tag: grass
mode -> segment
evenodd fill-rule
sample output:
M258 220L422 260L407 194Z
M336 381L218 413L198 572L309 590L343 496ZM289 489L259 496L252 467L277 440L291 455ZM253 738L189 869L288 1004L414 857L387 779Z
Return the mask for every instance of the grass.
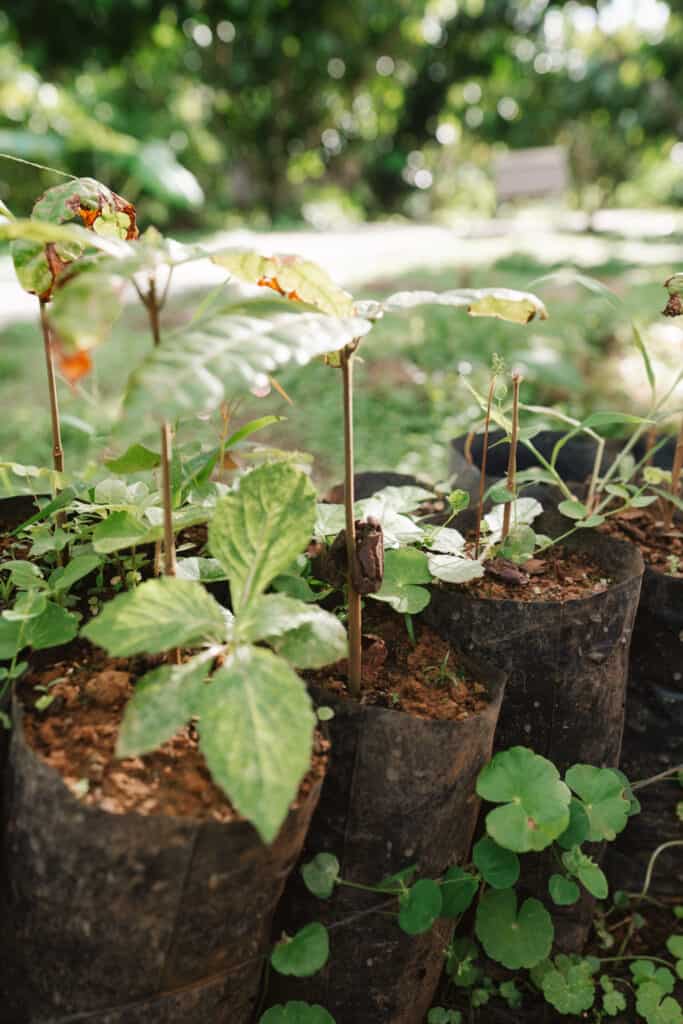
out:
M643 327L658 321L664 294L661 284L670 268L650 267L646 272L617 260L589 271L615 291L614 303L566 278L532 282L553 269L524 255L501 260L489 269L473 271L415 271L408 277L368 283L363 295L377 297L405 288L439 289L492 285L537 291L549 307L550 319L524 326L468 317L460 310L424 306L403 317L385 317L362 345L356 373L355 425L358 469L398 469L441 480L448 475L448 440L469 427L477 415L477 407L462 382L462 374L483 391L494 352L510 367L520 366L524 372L523 401L550 405L577 417L596 409L633 407L633 396L620 376L620 365L631 344L630 321L636 317ZM314 454L316 480L323 485L339 479L343 468L340 373L318 362L304 369L289 369L277 378L295 403L290 407L275 392L263 399L247 398L240 407L239 420L277 412L288 419L259 436L263 443L300 448ZM129 372L147 352L150 344L142 312L130 307L111 339L96 352L94 375L76 390L62 383L60 393L67 467L102 456ZM37 322L15 324L0 333L0 459L36 465L49 464L50 443L42 349ZM208 442L215 442L220 428L217 416L212 422L182 428L183 435L199 432ZM191 304L185 294L169 312L172 317Z

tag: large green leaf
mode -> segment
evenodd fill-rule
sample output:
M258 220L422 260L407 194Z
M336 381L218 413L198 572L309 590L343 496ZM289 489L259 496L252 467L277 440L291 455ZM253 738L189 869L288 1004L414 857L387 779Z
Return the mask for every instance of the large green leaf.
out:
M432 582L426 554L414 548L406 548L385 551L384 562L384 574L381 589L370 596L374 599L388 603L396 612L416 615L426 607L430 599L430 592L422 584Z
M282 939L274 948L271 954L271 964L280 974L298 977L309 977L322 968L327 961L329 954L329 939L326 927L316 921L304 926L293 936Z
M163 577L144 582L134 590L117 596L105 606L98 616L85 626L82 633L87 639L103 647L112 655L125 656L142 653L159 653L177 647L194 646L204 641L223 641L227 629L225 612L202 585L192 581Z
M265 591L274 577L285 570L307 545L312 534L315 517L315 492L308 476L285 463L273 463L259 467L240 479L239 488L225 496L217 505L209 530L209 548L229 575L233 607L237 613Z
M353 300L350 294L334 283L326 271L316 263L296 255L264 256L253 250L241 249L229 249L211 253L211 260L245 283L266 286L287 297L316 307L324 313L336 316L352 316L354 312Z
M612 841L624 828L628 820L630 805L622 779L611 769L587 765L574 765L565 773L565 780L572 790L581 798L590 826L588 838L591 842L606 840Z
M173 420L214 410L230 395L265 386L274 372L291 361L302 366L315 357L342 347L355 337L364 336L371 326L368 321L354 317L338 318L316 313L284 313L261 319L233 313L226 309L210 312L164 338L161 345L153 349L130 379L124 407L128 428L122 423L122 429L136 429L151 416L159 420Z
M297 668L316 668L338 660L347 655L347 639L345 630L337 617L313 604L308 604L283 594L267 594L252 602L239 621L240 634L244 640L254 643L265 639L275 651Z
M201 747L214 780L227 794L238 811L252 822L265 842L271 842L275 838L310 764L315 717L304 684L285 661L270 652L259 648L246 647L237 649L217 672L202 694L199 728Z
M554 933L551 917L541 902L535 898L527 899L517 912L517 896L513 889L487 891L479 902L476 918L475 930L488 956L512 970L516 970L522 967L531 968L547 957L551 950Z
M529 749L518 746L497 754L481 772L477 782L477 793L484 799L505 805L489 812L486 818L487 833L500 845L518 853L544 849L565 830L569 822L570 789L560 780L558 771L552 763Z
M133 698L127 703L117 740L116 757L129 757L143 754L155 749L175 734L197 711L200 701L201 689L208 675L209 667L206 659L195 659L180 665L165 665L149 673L137 682Z
M395 293L382 303L382 309L387 312L395 312L413 308L420 305L439 305L465 308L471 316L494 317L516 323L525 324L536 318L547 319L547 311L542 301L533 294L501 288L487 288L475 290L469 289L453 290L437 293L426 291L403 292Z

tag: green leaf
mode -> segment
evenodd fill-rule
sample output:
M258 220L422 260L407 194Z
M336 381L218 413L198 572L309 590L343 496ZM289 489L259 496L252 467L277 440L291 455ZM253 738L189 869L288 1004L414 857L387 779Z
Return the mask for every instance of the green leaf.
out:
M472 855L474 863L481 873L485 881L495 889L507 889L515 885L519 877L520 871L519 859L517 854L500 846L490 837L485 836L475 844Z
M328 899L332 894L340 875L340 866L337 857L329 853L319 853L313 859L302 866L301 873L306 888L314 895L322 899Z
M339 318L317 313L285 313L262 318L231 314L229 309L214 310L164 337L164 343L151 351L130 378L123 409L125 420L120 427L124 432L149 421L150 417L157 421L172 420L213 411L229 396L266 386L271 375L290 361L301 365L329 351L341 348L353 338L365 335L371 326L368 321L351 317Z
M405 894L400 897L400 907L398 921L399 925L404 932L410 935L417 935L429 930L437 918L441 915L442 903L441 889L438 883L431 879L423 879L416 882Z
M105 605L99 615L84 627L81 634L116 657L143 653L160 653L176 647L195 646L205 641L222 641L226 634L226 620L224 611L203 586L192 581L163 577L144 582L133 591L121 594Z
M549 961L547 969L542 972L541 987L546 1000L562 1014L581 1014L593 1005L595 997L595 983L592 976L595 970L594 965L590 960L574 956L559 954L553 962Z
M259 1019L259 1024L335 1024L334 1018L324 1008L317 1004L310 1004L299 1001L291 1001L285 1004L277 1004L266 1011Z
M567 786L560 780L558 771L552 763L528 749L518 746L497 754L481 772L477 782L477 792L483 799L506 805L490 811L486 818L487 832L499 845L518 853L544 849L565 830L569 822L569 806L571 795Z
M329 939L327 929L321 923L313 922L303 927L291 938L287 937L277 944L273 950L270 958L273 968L281 974L299 977L308 977L314 974L324 966L329 956Z
M126 706L117 741L116 756L121 758L137 756L156 749L169 739L196 714L200 702L201 690L210 669L206 660L194 659L181 665L165 665L148 673L136 683L134 694Z
M114 511L93 529L93 546L96 552L107 554L121 549L138 545L144 542L150 528L127 511Z
M45 587L45 583L41 570L35 563L24 560L9 560L0 564L0 571L10 573L10 578L11 582L16 588L28 590Z
M297 668L317 668L336 661L346 656L348 645L346 631L336 616L314 605L298 601L283 594L266 594L254 600L239 619L240 634L244 640L255 643L264 639L279 654Z
M561 501L558 505L558 511L564 516L576 520L583 520L588 514L588 508L581 502L577 500L568 500Z
M512 970L522 967L531 968L549 955L553 939L554 931L551 917L540 901L532 898L525 901L517 912L517 897L513 889L487 891L481 899L477 910L475 930L488 956Z
M615 988L611 979L606 975L601 975L599 981L603 990L602 1007L603 1011L609 1016L616 1016L627 1007L627 1002L625 996Z
M228 573L233 604L237 613L266 590L273 578L288 568L296 556L305 549L312 535L316 511L315 491L308 477L290 465L278 462L259 467L241 478L239 489L219 500L209 530L209 548Z
M499 548L499 554L503 557L517 563L522 563L533 555L537 540L535 532L530 526L522 524L511 529Z
M601 525L605 522L605 518L603 515L593 514L577 523L577 527L592 529Z
M22 625L20 621L8 621L4 618L0 618L0 660L11 660L27 643L26 639L22 639Z
M78 634L79 617L58 605L48 601L41 615L32 619L26 624L25 637L25 643L31 646L35 650L40 650L68 643Z
M663 994L669 994L674 991L675 981L673 974L666 968L658 967L650 960L642 959L630 964L630 969L635 985L639 986L647 982L651 982L655 983Z
M608 885L606 877L598 865L589 857L584 854L579 848L576 847L562 854L562 861L567 871L578 879L589 892L598 899L605 899L608 894Z
M426 554L414 548L407 547L384 551L384 576L380 590L370 596L374 599L388 603L396 612L408 614L416 614L424 609L429 602L430 595L427 589L417 584L430 582L431 578Z
M382 303L383 310L390 313L413 308L420 305L440 305L466 308L468 313L473 316L495 317L515 323L526 324L535 318L547 320L547 312L541 300L532 294L501 288L489 288L480 290L462 289L437 293L426 291L400 292L392 295Z
M289 298L314 306L323 312L335 316L350 316L355 311L352 296L334 283L326 271L317 264L297 255L284 255L264 256L253 250L239 249L228 249L211 253L211 260L245 283L270 287Z
M160 465L160 455L140 444L133 444L122 455L117 458L105 460L104 465L112 472L125 475L153 469Z
M470 496L467 491L460 489L456 489L450 492L447 499L452 513L456 514L468 508L470 501Z
M47 603L45 595L36 589L19 593L12 607L5 609L2 613L2 618L8 621L26 622L32 619L36 619L44 612Z
M569 808L570 814L569 824L565 830L557 839L558 844L564 849L570 849L575 846L580 846L588 837L590 829L590 822L586 811L582 803L574 797L572 797Z
M636 998L636 1010L650 1024L683 1024L683 1011L678 1001L663 993L660 987L652 982L647 982L639 986Z
M460 1011L438 1007L434 1007L429 1010L427 1017L427 1024L462 1024L462 1015Z
M454 938L447 952L446 972L457 987L464 988L470 988L481 978L482 972L480 968L476 966L475 961L480 952L477 944L465 936Z
M49 578L49 587L56 592L64 592L70 590L74 584L88 575L102 564L102 559L97 555L86 555L75 556L65 567L54 570Z
M68 487L63 490L53 499L44 505L33 515L23 522L11 532L10 536L16 536L35 523L45 520L55 512L65 507L71 503L76 494L75 488ZM40 484L36 488L36 492L32 491L31 493L35 493L39 490ZM55 486L58 486L58 481L54 479ZM27 470L30 467L22 467ZM38 471L42 474L43 471Z
M511 1009L519 1009L522 1005L523 997L514 980L510 980L500 984L499 989L499 994L506 1002Z
M227 580L227 574L217 559L193 556L186 558L178 558L177 563L177 577L181 579L192 580L203 583L213 583Z
M580 423L583 428L599 429L610 426L619 425L640 425L651 421L638 416L619 412L603 411L599 411L591 414Z
M236 650L203 691L199 725L200 745L214 780L227 794L235 807L256 827L264 842L269 843L275 838L310 764L313 732L316 721L310 699L301 680L283 660L270 652L259 648L243 647Z
M651 361L640 331L635 322L631 323L635 344L642 358L652 398L654 399L656 391L656 379Z
M558 874L553 874L549 880L548 886L550 895L554 904L560 906L566 906L573 905L580 897L580 891L576 883L562 875Z
M483 576L485 569L480 561L456 554L430 554L428 556L428 565L431 576L446 582L458 584L466 583Z
M565 779L570 788L580 797L589 820L590 829L588 839L592 842L615 839L617 834L623 830L628 820L630 803L625 794L623 780L611 769L585 765L574 765L565 773Z
M479 888L478 879L458 866L449 868L442 879L441 886L442 902L441 917L455 918L469 908Z

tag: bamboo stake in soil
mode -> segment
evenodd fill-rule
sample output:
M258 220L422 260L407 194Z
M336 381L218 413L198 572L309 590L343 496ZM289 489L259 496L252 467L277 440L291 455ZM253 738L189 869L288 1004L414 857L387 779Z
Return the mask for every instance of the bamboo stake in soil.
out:
M52 347L52 333L47 318L46 311L47 301L40 298L40 314L44 345L51 418L53 466L55 470L61 473L64 469L64 455L61 436L61 430L57 390Z
M521 379L521 374L516 372L512 374L513 392L512 429L508 464L507 483L508 490L515 496L516 480L517 448L519 422L519 394ZM509 535L512 501L507 501L504 507L502 534L502 541Z
M163 520L164 534L164 574L168 576L175 576L177 571L175 540L172 518L172 498L171 475L172 447L172 435L171 424L167 421L163 421L161 428L161 459L162 481ZM147 296L141 296L147 308L155 347L159 346L161 342L159 314L163 302L158 301L156 291L156 281L151 279Z
M475 559L479 557L481 526L483 514L487 462L491 414L491 410L495 391L496 377L494 373L489 385L481 464L480 470L479 493L477 513L475 547Z
M348 567L347 583L348 593L348 633L349 643L348 666L348 683L351 694L359 699L361 691L362 657L362 628L361 597L354 587L352 576L352 569L356 555L355 519L354 508L355 495L354 478L353 409L352 364L353 354L359 342L355 341L341 351L341 365L343 382L344 438L345 474L344 493L347 561Z

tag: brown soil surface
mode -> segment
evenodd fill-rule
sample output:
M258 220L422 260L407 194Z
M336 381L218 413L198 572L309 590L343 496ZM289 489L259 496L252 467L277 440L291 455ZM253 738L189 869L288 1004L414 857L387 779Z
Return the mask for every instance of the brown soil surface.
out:
M600 530L617 538L634 543L640 548L646 564L662 572L679 578L683 577L683 523L679 521L670 528L666 527L657 513L651 510L657 506L652 506L645 509L629 509L619 516L609 517ZM678 559L678 566L672 565L671 559Z
M607 589L610 583L599 563L587 553L553 547L546 557L540 556L520 565L501 559L493 559L485 563L485 576L465 584L457 584L474 597L495 600L509 600L527 602L540 602L544 601L563 602L584 598Z
M225 822L241 818L222 791L212 781L191 724L155 752L136 758L116 759L114 753L117 734L127 700L131 697L135 680L163 660L158 658L116 659L80 640L61 650L61 660L50 662L47 651L21 684L20 692L25 708L25 733L28 744L45 762L61 774L67 786L85 804L118 814L131 812ZM311 771L302 782L297 804L324 772L327 744L318 739ZM45 693L35 687L51 684L48 693L55 698L43 712L35 709L35 701Z
M417 717L429 719L462 720L486 707L488 700L486 687L471 677L463 666L459 666L448 643L418 620L413 620L416 641L414 645L409 637L404 618L369 599L365 604L364 618L362 703L407 712ZM347 664L345 660L326 668L305 673L309 680L337 694L348 696L347 679Z

